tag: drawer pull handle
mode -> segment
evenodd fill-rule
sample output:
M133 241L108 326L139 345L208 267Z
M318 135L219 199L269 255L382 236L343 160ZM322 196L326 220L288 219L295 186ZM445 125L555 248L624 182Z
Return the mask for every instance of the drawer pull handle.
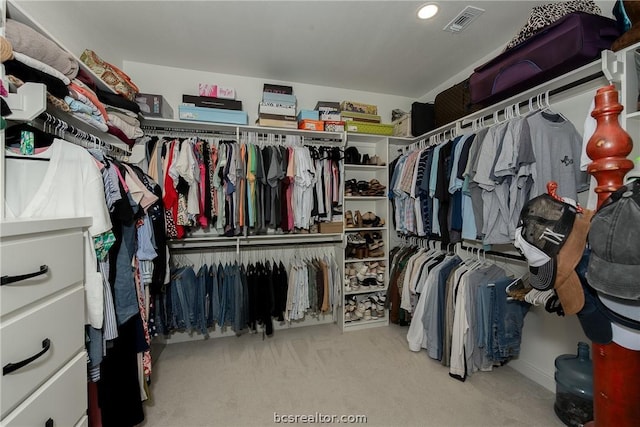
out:
M42 341L42 346L43 350L36 354L28 358L16 363L10 363L6 364L3 368L3 376L13 372L27 365L36 360L42 356L50 349L51 345L50 339L47 338Z
M39 271L22 275L12 276L2 276L0 286L1 286L28 279L34 277L45 274L47 273L49 269L47 265L41 265Z
M45 423L45 427L54 427L54 420L51 418L49 418Z

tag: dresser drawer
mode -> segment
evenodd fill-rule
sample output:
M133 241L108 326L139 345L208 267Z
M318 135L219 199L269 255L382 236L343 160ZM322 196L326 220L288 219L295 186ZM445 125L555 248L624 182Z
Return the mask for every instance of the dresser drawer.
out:
M0 286L0 316L4 316L28 304L41 299L83 280L84 254L82 232L77 229L55 234L32 235L3 238L0 244L0 254L1 276L18 276L40 271L41 266L46 265L48 270L44 274ZM77 319L85 319L83 314Z
M4 419L0 423L0 427L43 427L47 426L58 427L64 427L78 425L83 425L81 419L85 417L87 406L86 353L83 351L77 355L40 388Z
M47 300L41 304L34 305L7 320L3 320L0 326L0 364L3 368L3 374L1 378L0 416L3 417L50 377L84 347L84 327L83 323L84 303L84 291L82 285L77 285ZM45 350L45 342L48 338L50 344L49 349L36 360L10 373L4 374L9 363L16 364Z

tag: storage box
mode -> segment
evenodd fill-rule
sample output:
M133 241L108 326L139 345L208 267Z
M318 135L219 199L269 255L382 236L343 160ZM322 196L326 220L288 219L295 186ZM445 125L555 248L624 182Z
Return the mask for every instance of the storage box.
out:
M199 83L199 96L218 98L234 100L236 96L235 89L231 87L216 85L201 83Z
M343 222L320 222L319 225L319 231L320 233L331 234L338 234L343 232Z
M340 111L340 103L338 102L326 101L318 101L314 109L320 111Z
M381 123L381 117L377 115L361 113L348 111L342 111L341 116L342 120L346 121L351 120L355 120L363 122L377 123Z
M222 109L203 107L196 107L184 104L179 106L179 118L183 120L189 120L209 122L245 125L248 123L248 116L246 112L234 110Z
M315 120L301 120L298 124L298 129L317 131L323 131L324 129L324 123L323 121Z
M270 103L274 103L284 105L296 105L296 99L295 95L276 93L263 92L263 102Z
M291 116L296 116L296 109L295 105L282 105L275 103L271 103L259 102L259 113L269 114L273 114Z
M136 103L140 106L141 111L140 111L143 116L152 117L159 117L173 119L173 110L166 100L162 95L138 93L135 99Z
M283 128L296 129L298 128L298 124L296 116L291 116L271 114L260 113L258 118L256 122L259 126L272 127Z
M345 122L343 121L325 121L324 124L324 130L328 132L344 132L345 130Z
M298 121L307 120L319 120L319 112L315 110L300 110L297 116Z
M349 101L342 101L340 105L341 111L348 111L366 114L377 115L378 113L376 105L366 104L357 102Z
M182 99L184 104L190 104L196 107L202 107L223 109L236 110L242 110L242 101L226 99L206 97L202 96L183 95Z
M339 111L320 110L319 112L319 116L320 120L329 121L341 121L341 115Z
M374 134L381 135L387 135L392 136L394 131L394 125L390 124L371 123L365 122L361 122L352 120L345 122L345 127L347 132L360 133Z
M394 131L393 135L403 137L411 137L411 114L406 114L398 119L392 123L394 126Z

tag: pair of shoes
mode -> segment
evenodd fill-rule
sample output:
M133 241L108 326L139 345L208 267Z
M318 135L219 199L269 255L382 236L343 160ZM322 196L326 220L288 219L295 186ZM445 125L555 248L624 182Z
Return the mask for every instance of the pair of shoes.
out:
M357 180L353 179L352 179L345 181L345 196L354 196L359 195L357 184Z
M367 240L358 233L348 233L347 236L347 243L354 246L358 246L363 245L367 243Z
M363 164L365 164L377 166L385 166L385 162L377 155L375 155L367 159L369 160L367 162L366 164L363 160Z
M365 227L380 227L384 225L385 221L374 213L369 211L362 215L362 220L364 228Z

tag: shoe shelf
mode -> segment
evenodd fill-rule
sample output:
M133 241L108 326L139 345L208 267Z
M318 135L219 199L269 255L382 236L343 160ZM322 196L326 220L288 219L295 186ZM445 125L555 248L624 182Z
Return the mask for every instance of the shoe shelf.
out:
M362 319L356 320L352 320L344 323L344 329L349 331L354 330L388 325L388 313L385 309L385 317L381 318L366 320Z
M384 196L346 196L343 198L347 201L367 201L386 200L387 196L382 195Z
M361 259L357 258L351 258L345 259L345 263L367 262L382 261L386 261L386 256L384 257L364 258Z
M362 286L357 290L344 291L344 295L358 295L377 292L384 291L386 291L386 285L381 285L383 286Z
M376 165L363 165L349 164L345 164L344 167L345 171L363 171L367 172L374 171L385 171L387 170L387 166L383 165L382 166Z
M345 272L354 268L356 263L380 263L388 268L389 235L388 168L388 140L386 136L360 134L346 134L345 150L358 151L344 166L345 194L343 208L345 215L345 225L344 232L347 243L343 265ZM374 298L375 294L385 294L388 286L388 272L383 272L384 279L378 282L379 286L360 286L356 289L342 287L345 298L345 308L349 297L363 300ZM348 316L344 311L339 318L343 331L388 325L388 314L386 309L385 314L379 318L366 320L362 318L347 320L353 313ZM359 243L353 237L359 233L368 243ZM382 221L373 221L373 216L367 219L366 214L378 216ZM352 211L352 219L347 218L348 211ZM364 258L355 258L356 252ZM365 251L359 253L364 245ZM361 214L363 219L357 220ZM372 252L374 256L370 256L368 252ZM363 279L357 279L361 284Z
M387 229L386 225L382 227L345 227L344 230L345 233L353 232L368 231L380 231L387 230Z

